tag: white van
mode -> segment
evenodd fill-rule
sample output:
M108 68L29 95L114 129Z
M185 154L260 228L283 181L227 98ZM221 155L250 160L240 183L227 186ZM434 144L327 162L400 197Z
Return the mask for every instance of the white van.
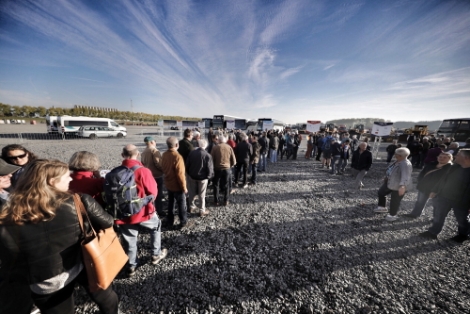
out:
M46 122L47 132L50 134L56 133L58 132L58 128L57 123L58 117L56 116L52 116L46 115Z
M108 127L118 131L128 132L125 127L121 126L113 120L108 118L99 118L85 117L59 116L57 120L58 132L60 134L77 134L80 127L84 125L91 125Z

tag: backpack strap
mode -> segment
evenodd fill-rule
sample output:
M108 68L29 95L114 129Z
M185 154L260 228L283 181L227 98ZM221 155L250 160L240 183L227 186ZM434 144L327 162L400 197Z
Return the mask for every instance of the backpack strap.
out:
M130 169L134 172L138 169L143 167L139 165L136 165L130 168L128 169Z

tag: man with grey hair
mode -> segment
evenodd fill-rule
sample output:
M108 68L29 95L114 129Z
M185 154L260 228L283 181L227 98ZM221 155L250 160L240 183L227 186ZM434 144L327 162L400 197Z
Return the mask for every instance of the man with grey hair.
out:
M215 173L213 182L214 190L214 205L219 206L220 204L219 193L223 193L224 206L228 205L229 201L230 188L231 174L231 168L236 164L236 158L233 150L227 143L226 145L227 139L225 136L221 135L219 137L219 144L214 146L213 147L211 153L214 165Z
M194 148L201 147L201 135L199 131L193 131L193 138L191 142Z
M205 199L208 182L214 175L214 172L212 156L205 150L207 146L207 141L203 139L199 141L200 146L198 147L190 153L186 162L186 168L188 176L189 186L189 202L191 211L196 209L195 200L197 195L199 199L200 208L200 217L210 214L208 210L206 210Z
M248 187L247 182L247 172L249 165L250 161L250 157L252 154L252 145L247 141L247 137L245 133L242 133L238 136L240 137L240 141L236 147L235 150L236 161L235 184L238 184L238 180L243 167L243 180L242 187L244 188Z
M451 142L447 149L447 152L450 152L453 156L455 158L459 150L459 146L460 146L458 142Z
M115 221L118 226L122 236L124 247L129 258L128 265L126 272L128 277L134 276L138 265L137 252L138 254L137 242L140 226L151 230L152 260L153 265L159 263L167 254L167 249L161 249L161 222L156 213L153 202L150 202L143 207L141 211L134 215ZM159 192L157 189L157 185L150 170L144 167L142 163L138 161L139 151L135 145L129 144L123 148L122 154L123 160L122 165L128 168L133 169L138 196L141 198L151 195L155 197Z
M439 181L434 187L429 197L433 199L433 221L431 227L426 231L419 235L426 238L436 239L443 227L448 214L452 209L458 224L457 235L450 239L460 244L469 240L470 228L470 223L468 219L470 204L470 149L462 149L456 154L455 163Z
M186 185L185 164L183 157L177 152L179 145L177 137L170 136L166 141L168 149L162 156L162 167L165 175L164 182L168 192L168 203L167 226L173 226L174 222L174 213L175 201L178 208L178 213L180 224L176 229L180 229L191 226L190 225L187 218L186 195L188 192Z
M157 212L159 216L164 216L163 205L162 201L163 195L163 178L162 157L161 152L157 149L155 140L152 136L148 136L144 138L144 142L146 146L145 150L141 153L141 160L142 164L150 170L157 184L158 194L155 201L155 205Z

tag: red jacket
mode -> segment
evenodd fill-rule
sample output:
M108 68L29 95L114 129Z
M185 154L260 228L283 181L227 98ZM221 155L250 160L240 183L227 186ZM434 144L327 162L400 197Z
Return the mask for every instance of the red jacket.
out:
M69 186L69 190L75 193L87 194L91 196L104 208L105 204L102 197L104 178L93 178L93 172L89 171L75 171L71 174L72 180Z
M156 199L158 192L156 182L152 175L151 171L147 168L144 167L140 161L132 159L125 159L122 163L123 166L130 168L136 165L142 166L134 171L135 180L137 187L138 196L142 198L149 195L153 195ZM116 224L137 224L148 220L153 216L151 215L155 212L155 208L153 202L150 202L138 213L130 217L120 220L115 221Z

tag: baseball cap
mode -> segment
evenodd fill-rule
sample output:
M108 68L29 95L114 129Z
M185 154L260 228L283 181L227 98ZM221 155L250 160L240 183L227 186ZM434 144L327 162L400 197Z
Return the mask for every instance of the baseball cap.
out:
M17 166L9 164L5 161L2 159L0 159L0 176L4 176L12 173L16 171L21 168Z
M150 136L148 136L144 138L144 142L147 142L154 141L154 138Z

